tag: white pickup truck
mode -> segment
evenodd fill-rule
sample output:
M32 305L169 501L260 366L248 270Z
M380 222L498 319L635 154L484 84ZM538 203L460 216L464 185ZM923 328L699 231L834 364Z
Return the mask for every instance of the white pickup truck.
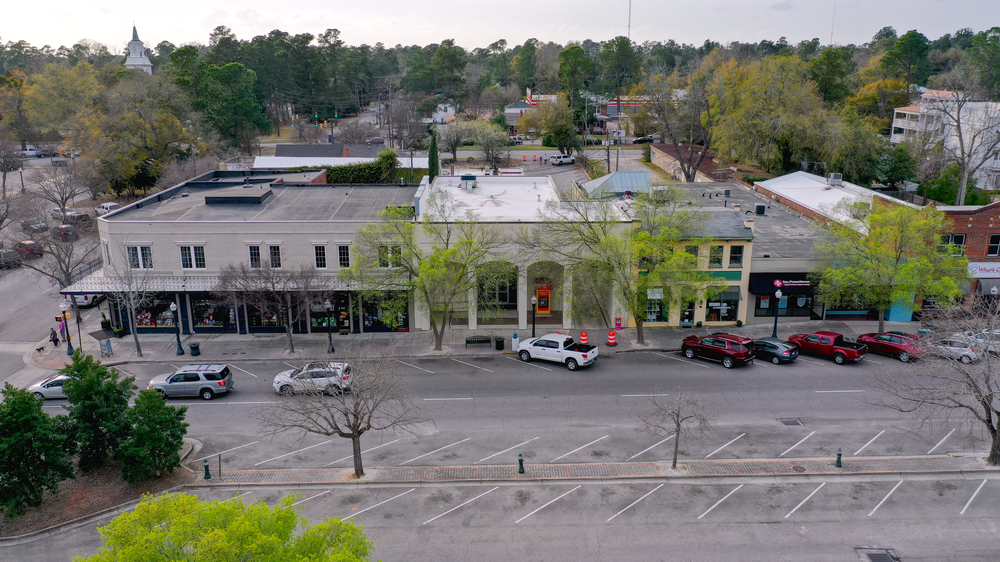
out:
M598 357L598 350L597 346L575 343L572 337L557 332L534 338L530 338L520 343L518 347L518 354L521 360L526 362L533 359L537 359L561 363L565 364L570 371L576 371L579 367L593 365Z

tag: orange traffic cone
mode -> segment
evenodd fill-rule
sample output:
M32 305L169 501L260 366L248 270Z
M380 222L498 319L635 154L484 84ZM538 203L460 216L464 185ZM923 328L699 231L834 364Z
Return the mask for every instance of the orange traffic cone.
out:
M525 161L526 163L526 155L522 155L522 161Z
M589 343L588 342L588 336L587 332L581 332L580 339L580 343L585 344Z
M610 346L616 346L616 336L615 332L612 330L608 332L608 341L607 345Z

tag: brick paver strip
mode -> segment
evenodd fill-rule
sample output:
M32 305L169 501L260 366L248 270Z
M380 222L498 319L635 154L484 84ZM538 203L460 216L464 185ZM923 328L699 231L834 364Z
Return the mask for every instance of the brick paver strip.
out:
M799 461L791 460L754 462L750 461L734 461L703 463L699 462L685 463L689 473L703 475L726 474L788 474L838 471L847 473L854 472L874 472L957 470L982 468L980 464L975 458L963 457L949 457L945 458L932 458L843 460L841 469L837 469L832 461ZM795 467L805 469L796 472Z

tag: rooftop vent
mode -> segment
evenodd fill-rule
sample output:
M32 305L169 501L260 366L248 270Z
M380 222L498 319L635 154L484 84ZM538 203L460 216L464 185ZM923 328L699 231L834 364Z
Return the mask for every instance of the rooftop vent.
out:
M827 186L843 186L842 174L840 173L829 173L827 180Z
M223 195L205 196L205 202L208 205L222 205L226 204L253 205L258 205L264 203L272 194L272 190L268 189L257 193L248 194L242 193L238 195Z

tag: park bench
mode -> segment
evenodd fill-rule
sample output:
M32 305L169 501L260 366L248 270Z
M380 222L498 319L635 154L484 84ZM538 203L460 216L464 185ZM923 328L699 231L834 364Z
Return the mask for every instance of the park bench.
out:
M470 336L465 339L465 344L467 349L471 345L483 345L487 346L487 347L491 345L491 338L488 336Z

